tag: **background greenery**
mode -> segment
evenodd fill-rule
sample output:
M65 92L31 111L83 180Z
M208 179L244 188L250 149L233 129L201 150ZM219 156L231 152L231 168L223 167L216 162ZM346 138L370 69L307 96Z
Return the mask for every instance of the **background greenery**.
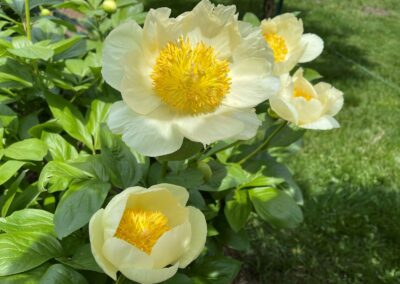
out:
M345 106L337 117L342 126L339 130L324 132L306 132L304 146L297 155L288 160L305 196L304 223L294 230L275 231L265 227L254 235L253 249L256 253L247 259L260 275L258 280L263 283L400 283L400 112L400 58L399 54L400 4L398 0L310 0L304 1L286 0L285 11L299 11L305 26L305 31L319 34L325 40L325 51L317 60L307 65L319 71L327 81L345 92Z

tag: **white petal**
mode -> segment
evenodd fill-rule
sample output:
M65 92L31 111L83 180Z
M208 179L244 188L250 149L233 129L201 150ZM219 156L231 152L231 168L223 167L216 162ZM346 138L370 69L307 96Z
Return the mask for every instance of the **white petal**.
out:
M189 198L189 194L186 188L179 186L171 184L163 183L155 185L154 185L149 188L150 189L168 189L168 190L178 201L182 206L185 206Z
M319 56L322 52L324 47L324 43L322 39L318 36L317 35L308 33L309 34L304 34L301 38L301 43L305 48L304 52L299 61L301 63L308 62L313 60Z
M161 107L157 109L148 115L140 115L129 108L125 103L120 101L113 104L110 109L108 121L108 125L114 133L122 134L122 139L126 144L144 155L152 157L165 155L174 152L180 148L183 142L183 136L174 126L172 122L173 118L169 112Z
M124 74L124 65L121 61L126 53L139 46L142 34L142 29L135 21L129 21L114 29L107 37L105 40L103 50L103 63L102 74L106 82L114 88L120 91L120 86L121 80Z
M314 88L318 94L322 103L325 105L325 113L328 115L333 116L337 114L341 109L343 106L344 101L343 98L343 92L333 87L329 84L328 83L320 82L314 86Z
M159 283L164 281L170 278L175 275L178 269L179 263L178 263L173 266L167 268L159 269L139 269L135 267L129 266L120 267L121 273L129 279L137 282L143 284L148 284Z
M92 216L89 225L89 232L91 248L92 253L97 263L102 269L105 273L113 279L116 280L116 274L118 270L111 262L104 257L102 250L103 245L104 241L103 232L103 227L102 220L104 212L104 209L100 209Z
M302 97L297 97L292 100L292 103L296 109L298 114L298 120L301 125L313 122L319 119L323 114L323 107L320 102L316 99L312 99L308 101Z
M106 258L111 262L119 269L123 266L127 266L130 265L136 268L153 268L153 261L151 257L144 252L132 245L125 241L115 237L105 240L103 247L103 253Z
M272 97L270 100L270 105L273 111L279 115L279 117L283 118L283 119L296 124L298 123L298 114L295 107L289 103L277 96L276 97Z
M188 265L195 259L198 257L204 248L206 240L207 232L207 225L204 214L198 209L193 207L189 206L189 220L192 227L191 229L192 233L192 237L189 246L189 250L180 258L179 263L180 263L179 267L184 268Z
M187 251L190 244L191 236L192 238L191 229L191 225L188 221L175 227L169 231L165 232L157 241L152 249L150 257L153 259L154 264L154 268L161 268L174 263Z
M189 139L196 142L200 142L204 144L209 144L219 140L222 140L230 138L238 134L243 131L245 126L243 122L235 118L234 113L236 109L226 109L223 111L200 116L190 116L177 119L176 122L179 127L182 134Z
M323 116L316 121L311 123L300 125L298 126L300 127L308 129L321 130L327 130L340 127L339 123L332 117L328 116Z
M238 111L234 114L236 118L241 121L245 124L245 128L239 134L234 137L234 139L243 140L247 140L253 138L257 133L258 128L261 124L261 122L258 118L255 112L255 109L252 109L248 110Z

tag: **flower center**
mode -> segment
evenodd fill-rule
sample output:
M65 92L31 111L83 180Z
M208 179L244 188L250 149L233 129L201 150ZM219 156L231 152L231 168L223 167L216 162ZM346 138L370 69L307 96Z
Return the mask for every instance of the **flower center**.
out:
M118 238L128 242L148 254L150 254L153 247L157 241L163 234L171 229L168 225L168 219L165 215L158 211L149 211L133 209L126 209L121 219L115 235Z
M191 45L189 39L184 40L182 36L176 43L168 43L160 53L153 68L151 76L155 93L160 97L162 101L175 111L181 114L197 115L215 111L223 99L230 89L231 79L228 75L230 70L228 61L217 59L213 48L208 46L201 42L194 46Z
M299 88L294 88L294 97L302 97L307 101L311 100L314 97L311 94Z
M273 51L274 57L275 62L281 62L285 60L288 52L288 49L284 38L275 33L265 33L264 36L265 39Z

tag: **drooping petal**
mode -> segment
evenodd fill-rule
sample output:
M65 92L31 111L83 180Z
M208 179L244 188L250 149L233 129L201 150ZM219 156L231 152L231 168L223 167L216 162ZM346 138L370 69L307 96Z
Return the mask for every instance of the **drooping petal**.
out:
M246 109L248 110L239 111L235 112L234 116L239 120L243 122L246 126L241 132L233 137L234 139L243 140L248 140L256 136L258 128L261 126L261 122L258 118L255 112L255 109Z
M169 231L166 232L158 239L151 252L151 257L154 263L154 268L162 268L170 264L176 263L176 262L188 249L190 245L190 241L192 236L191 229L191 225L188 221L173 228Z
M120 267L121 273L129 279L135 281L139 283L148 284L159 283L164 281L170 278L175 275L178 269L179 263L178 263L170 267L159 269L142 269L130 266L126 266Z
M116 280L116 274L118 270L103 254L102 249L104 243L104 239L102 219L104 213L104 209L100 209L93 215L89 223L89 232L91 248L92 253L97 263L102 269L105 273L113 279Z
M119 269L123 266L131 265L137 268L144 268L148 269L153 267L153 261L151 257L141 250L132 245L125 241L115 237L107 239L104 243L103 248L103 253L105 257Z
M185 206L189 198L189 194L187 190L183 187L176 185L164 183L159 184L155 185L154 185L149 188L150 189L167 189L178 201L182 206Z
M334 116L335 115L340 111L343 106L344 101L343 98L343 92L335 88L329 84L327 83L321 82L317 84L314 87L319 96L322 103L324 104L325 108L325 113L328 115Z
M129 146L139 151L141 154L152 157L165 155L174 152L180 148L183 142L183 136L172 123L172 117L168 110L157 109L148 115L140 115L129 108L125 103L120 101L113 104L110 110L110 114L108 120L108 125L114 133L121 133L123 141Z
M205 245L207 233L207 225L204 214L198 209L193 207L189 207L189 221L191 225L192 237L189 245L189 249L179 260L180 265L179 266L180 268L184 268L200 255Z
M298 123L298 114L296 109L293 105L277 96L276 97L272 97L270 100L270 105L273 111L279 115L279 117L283 118L283 119L296 124Z
M129 21L114 29L107 37L104 43L103 50L103 63L102 74L105 81L115 89L120 90L120 86L124 73L124 64L121 62L126 54L133 49L138 48L141 43L142 29L135 21Z
M299 125L300 127L308 129L321 130L327 130L335 128L339 128L340 126L336 119L330 116L322 116L316 121L305 124Z
M309 62L313 60L319 56L322 52L324 47L324 43L322 39L318 36L314 34L308 33L301 36L301 44L305 47L304 52L299 61L300 63Z

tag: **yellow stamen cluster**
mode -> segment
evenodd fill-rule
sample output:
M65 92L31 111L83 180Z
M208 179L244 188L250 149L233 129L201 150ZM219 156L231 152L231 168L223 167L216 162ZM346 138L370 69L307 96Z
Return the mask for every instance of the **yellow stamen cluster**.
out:
M213 112L217 109L223 99L230 89L231 80L228 74L230 70L228 61L218 59L213 48L201 42L194 46L192 46L189 40L185 40L181 37L176 43L168 43L160 53L153 68L151 76L155 93L173 110L184 115L195 115Z
M273 51L274 57L275 62L281 62L285 60L288 52L288 50L285 39L281 36L275 33L265 33L264 36L265 39Z
M153 247L157 241L163 234L171 229L168 225L168 219L165 215L158 211L149 211L134 209L126 209L121 219L115 235L118 238L124 240L145 252L145 253L150 254Z
M312 99L314 97L311 94L299 88L295 88L294 91L294 97L302 97L306 100L308 101Z

